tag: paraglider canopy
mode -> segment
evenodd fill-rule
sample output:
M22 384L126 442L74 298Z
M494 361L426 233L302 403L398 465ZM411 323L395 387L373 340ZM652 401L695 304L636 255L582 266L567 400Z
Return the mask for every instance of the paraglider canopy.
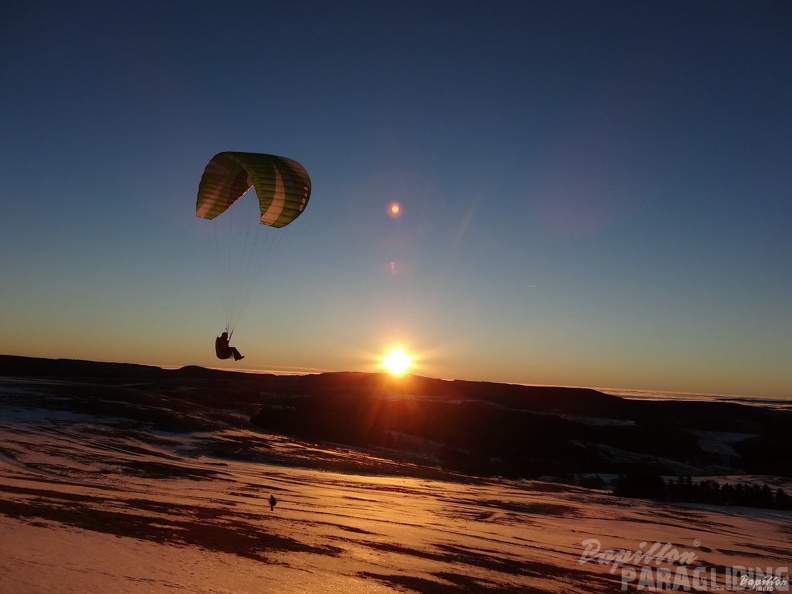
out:
M224 326L229 335L233 332L243 310L263 275L265 266L272 259L280 232L273 230L291 224L304 210L310 197L311 181L306 171L300 163L288 158L267 154L240 152L221 152L214 156L206 166L199 185L195 211L197 216L208 221L215 244L218 267L216 277L224 318ZM246 195L251 188L255 188L255 194Z
M310 197L311 183L306 170L297 162L288 158L265 154L238 152L223 152L214 156L206 167L200 182L196 206L196 216L210 220L222 214L253 186L260 205L260 223L278 228L288 225L302 213Z

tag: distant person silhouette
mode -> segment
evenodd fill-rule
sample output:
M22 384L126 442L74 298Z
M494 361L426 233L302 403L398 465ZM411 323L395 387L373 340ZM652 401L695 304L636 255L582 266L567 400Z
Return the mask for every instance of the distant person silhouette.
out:
M271 511L273 511L275 506L277 503L277 501L273 495L271 495L269 499L270 507L271 507Z
M220 336L216 338L216 354L219 359L228 359L233 357L236 362L244 358L235 347L230 347L229 342L230 338L227 332L223 332Z

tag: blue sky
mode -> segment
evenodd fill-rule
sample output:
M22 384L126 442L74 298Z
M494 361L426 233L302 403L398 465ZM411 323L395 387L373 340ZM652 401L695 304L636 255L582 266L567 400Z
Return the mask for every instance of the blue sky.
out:
M313 179L313 196L304 214L280 234L234 335L247 369L372 370L383 351L396 342L417 356L415 373L446 378L788 397L792 394L792 109L792 8L780 2L397 1L362 2L20 2L0 10L0 201L0 274L0 353L172 365L217 365L211 341L223 328L214 253L205 222L193 214L202 169L215 153L227 150L273 153L300 160ZM402 203L403 217L387 216L390 201Z

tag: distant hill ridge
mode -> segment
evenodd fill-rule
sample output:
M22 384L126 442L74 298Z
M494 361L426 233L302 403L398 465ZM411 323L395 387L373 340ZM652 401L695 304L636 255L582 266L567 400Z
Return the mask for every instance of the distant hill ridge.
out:
M214 370L198 366L187 366L177 369L165 369L160 367L140 364L109 362L99 362L86 360L38 358L12 355L0 355L0 376L64 378L81 378L147 380L154 380L178 376L188 378L218 378L226 376L249 375L231 371Z
M168 379L224 379L249 382L311 393L323 393L328 395L390 392L443 398L481 400L508 407L529 408L574 414L601 414L618 409L625 399L585 388L534 386L463 380L445 380L415 376L395 380L385 373L349 372L330 372L318 374L280 376L220 370L191 365L176 369L165 369L161 367L137 364L67 359L38 358L12 355L0 355L0 377L74 378L128 381L152 381Z
M417 443L436 444L433 455L441 457L445 466L473 474L498 474L527 477L551 474L628 471L632 468L653 468L659 473L674 474L682 467L792 476L792 443L787 436L792 420L792 413L728 402L628 400L591 389L516 385L460 380L442 380L410 375L396 379L384 373L336 372L300 376L244 373L189 366L173 370L143 365L0 355L0 376L30 379L45 379L80 386L76 393L94 395L93 406L103 406L111 387L116 400L120 389L164 397L178 411L181 403L199 404L220 413L232 409L244 411L252 424L263 430L303 438L407 452ZM713 450L713 441L726 446L725 453Z

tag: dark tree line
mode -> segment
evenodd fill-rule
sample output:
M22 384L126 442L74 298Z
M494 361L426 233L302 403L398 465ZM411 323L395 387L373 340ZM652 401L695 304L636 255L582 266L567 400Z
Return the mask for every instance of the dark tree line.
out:
M614 494L621 497L642 498L673 502L692 502L719 505L728 505L777 509L792 509L792 499L781 487L774 490L766 484L761 485L741 483L732 484L728 483L723 484L707 479L694 482L690 476L664 479L660 475L652 473L629 473L620 477L615 486Z

